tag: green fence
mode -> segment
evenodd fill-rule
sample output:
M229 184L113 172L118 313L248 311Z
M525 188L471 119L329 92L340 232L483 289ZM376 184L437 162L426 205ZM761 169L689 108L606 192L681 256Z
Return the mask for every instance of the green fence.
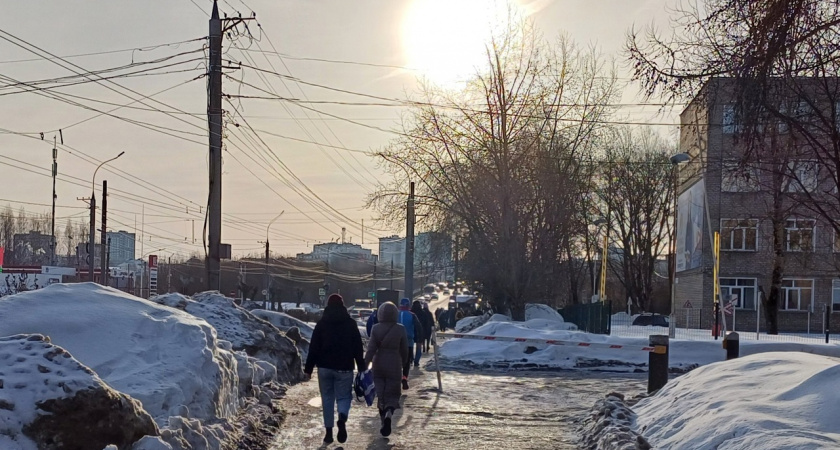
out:
M611 316L611 302L600 302L596 303L570 305L558 310L566 322L574 323L581 331L597 334L610 334Z

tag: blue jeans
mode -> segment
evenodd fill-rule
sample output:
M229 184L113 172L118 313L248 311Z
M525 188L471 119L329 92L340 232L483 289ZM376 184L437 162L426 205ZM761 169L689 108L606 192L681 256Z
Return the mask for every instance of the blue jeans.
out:
M416 343L415 345L414 360L414 364L418 366L422 355L422 343Z
M323 416L325 427L332 428L334 424L334 417L336 405L339 413L348 416L352 401L352 387L354 375L352 370L346 371L338 371L333 369L323 368L318 368L318 378L320 394L322 402Z

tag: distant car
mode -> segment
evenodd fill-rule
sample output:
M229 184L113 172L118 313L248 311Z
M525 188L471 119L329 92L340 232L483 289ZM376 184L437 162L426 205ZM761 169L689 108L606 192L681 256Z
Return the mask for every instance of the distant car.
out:
M430 298L431 300L435 300L439 299L439 297L437 293L433 293L435 294L431 294Z
M652 326L669 327L669 320L668 316L657 314L641 314L633 319L632 325L637 326Z
M370 308L360 308L354 311L359 314L359 315L361 319L366 321L370 315L371 316L374 312L374 309Z
M448 289L444 289L443 292L444 295L450 295L450 290Z

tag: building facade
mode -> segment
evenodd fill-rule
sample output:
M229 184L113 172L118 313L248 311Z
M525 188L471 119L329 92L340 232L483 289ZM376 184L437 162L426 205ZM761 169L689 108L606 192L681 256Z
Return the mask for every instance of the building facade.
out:
M816 146L801 138L785 118L768 117L760 128L760 148L748 147L739 138L741 123L734 101L732 79L712 79L681 114L680 149L691 157L677 169L677 204L676 280L673 309L678 327L711 328L714 321L714 232L720 232L719 273L722 317L730 329L749 331L766 330L765 310L761 306L769 295L774 268L782 267L778 316L779 332L821 331L825 307L840 313L840 240L833 223L825 219L826 214L817 214L815 205L825 196L826 206L837 200L835 170L819 166L815 159ZM777 94L780 111L806 110L801 91L794 95ZM840 105L815 95L807 100L808 108L824 108L833 112Z
M109 242L109 267L115 267L124 263L135 259L135 247L136 237L135 233L131 233L121 230L117 232L107 232L107 238Z

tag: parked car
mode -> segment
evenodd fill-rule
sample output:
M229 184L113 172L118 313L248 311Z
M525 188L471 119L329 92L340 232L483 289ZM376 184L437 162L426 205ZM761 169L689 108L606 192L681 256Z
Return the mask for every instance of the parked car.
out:
M669 317L664 315L644 313L645 314L641 314L634 318L632 325L637 326L652 326L669 327Z

